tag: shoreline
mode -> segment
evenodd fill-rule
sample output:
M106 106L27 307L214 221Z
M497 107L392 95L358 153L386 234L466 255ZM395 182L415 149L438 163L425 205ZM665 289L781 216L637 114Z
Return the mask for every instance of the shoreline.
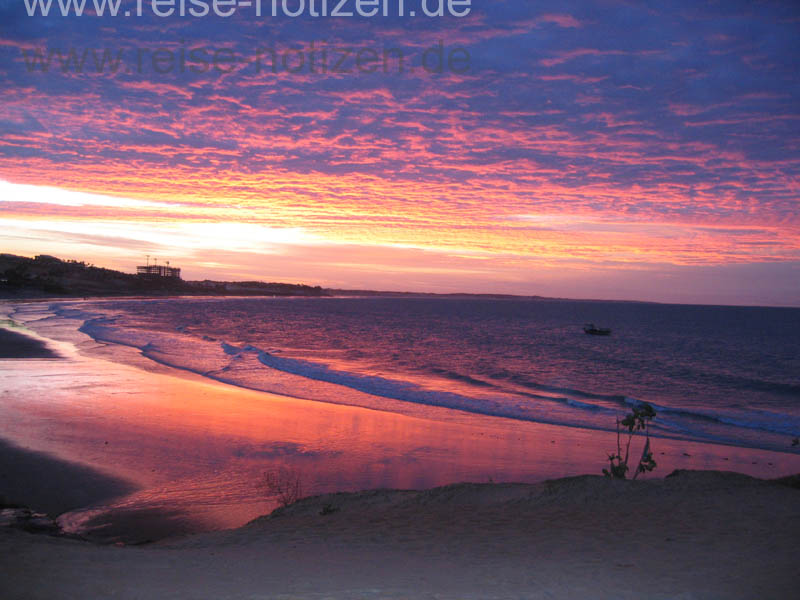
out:
M0 324L0 359L51 359L60 358L60 355L51 349L44 341L29 335L4 327Z
M156 372L104 358L100 348L89 345L56 361L0 360L4 392L0 417L0 461L15 467L19 496L8 500L61 515L60 524L75 525L83 540L41 535L0 526L0 595L10 600L173 598L352 600L407 599L471 600L524 598L669 599L789 597L800 582L793 562L800 533L799 490L775 481L719 470L725 468L771 477L800 473L799 455L659 438L653 443L659 465L654 474L636 481L615 481L599 475L614 435L601 432L484 417L449 422L255 392L163 367ZM301 470L309 497L274 512L256 481L265 470L283 465ZM25 480L48 484L38 490Z
M428 419L434 414L445 421L478 419L482 418L507 420L512 423L524 423L593 432L600 434L613 434L613 428L591 423L565 422L538 415L533 417L521 416L491 409L482 410L474 408L403 399L393 396L374 395L371 391L326 379L317 380L312 375L305 383L313 385L321 381L323 385L342 385L347 398L344 402L337 398L302 394L277 387L272 391L265 390L256 385L248 385L247 381L230 381L224 376L225 369L208 371L194 370L191 366L177 365L167 360L145 354L144 349L118 341L114 342L96 341L92 339L91 343L97 347L106 346L110 351L94 351L86 356L92 357L99 356L114 363L140 368L147 372L167 373L193 381L199 378L204 381L254 392L295 398L339 406L348 406L413 417ZM680 444L705 444L722 447L799 456L798 451L792 449L791 435L767 429L767 434L779 439L766 443L745 439L731 440L695 432L691 438L682 437L680 432L661 431L657 429L650 434L654 440L664 440ZM63 354L71 354L70 349L63 347L64 343L53 341ZM279 370L281 377L295 378L296 372ZM667 407L662 410L665 415L680 411ZM114 357L114 351L132 350L126 354L120 353ZM139 300L147 297L128 297L122 299ZM172 299L190 298L175 295ZM657 412L661 413L662 409L655 405ZM243 298L240 296L228 296L228 298ZM80 299L62 299L67 302ZM631 410L629 405L621 410ZM744 432L750 434L749 429L745 428ZM609 423L613 422L613 418L609 416ZM85 334L89 339L93 334Z
M146 381L141 380L142 370L119 363L97 380L98 358L71 365L72 359L46 362L51 373L42 373L42 361L14 361L14 368L29 367L30 379L43 374L49 385L63 373L86 394L76 408L69 390L51 390L48 402L58 405L66 398L65 412L54 422L26 424L23 434L6 419L5 432L0 418L0 452L26 447L14 460L0 456L0 464L11 463L30 480L29 459L39 457L36 479L50 482L49 492L60 497L83 494L87 501L60 517L65 531L104 543L140 543L206 531L234 529L270 512L277 502L267 499L258 484L264 472L284 465L302 472L307 495L374 489L431 489L456 482L472 485L487 481L528 483L601 472L614 437L604 432L490 418L481 419L480 424L449 423L349 406L307 401L239 388L188 374L149 373ZM675 469L729 470L770 480L800 473L800 459L797 455L659 438L653 445L659 467L640 481L659 481ZM41 503L22 477L10 502L53 514L53 509ZM65 464L84 471L86 485L75 486L77 479L62 476ZM90 486L99 482L101 489L110 482L129 493L97 495ZM206 472L205 462L220 460L220 454L229 465L225 472ZM379 478L363 476L377 468L392 469ZM202 470L185 481L184 470L196 471L195 454ZM46 441L53 436L74 438L67 444ZM98 429L97 410L111 421ZM353 426L361 428L358 439L349 440ZM223 414L222 407L236 407L236 416ZM114 393L129 396L125 404L117 403ZM197 497L196 487L209 488L209 494ZM185 445L193 458L174 450ZM222 493L230 485L239 496ZM197 426L206 433L196 439Z
M132 493L135 489L130 483L80 464L58 459L54 456L20 447L0 438L0 504L20 505L55 518L61 514Z
M57 361L23 360L0 361L5 404L0 403L0 440L105 474L138 490L119 498L87 503L63 518L70 531L109 541L132 542L166 538L177 534L234 528L268 512L275 504L258 485L265 472L283 466L302 471L307 495L378 488L427 489L455 482L533 482L602 471L615 440L611 432L472 414L441 407L423 406L418 414L403 414L364 407L299 399L240 387L153 362L132 348L112 348L88 339L76 349L61 341L53 341L65 358ZM648 478L660 479L674 469L731 470L768 479L800 472L800 454L653 437L657 468ZM11 501L43 511L34 498L15 497Z
M130 291L98 293L94 290L77 291L69 294L57 293L48 293L32 290L17 292L0 291L0 302L18 302L98 300L146 299L161 300L171 298L265 298L285 297L330 299L335 298L414 298L437 299L467 299L501 301L510 300L515 301L522 300L538 302L610 303L617 304L639 304L689 307L800 310L800 304L730 304L687 302L671 302L651 300L610 298L578 298L553 296L457 292L442 293L438 292L390 291L372 290L354 290L331 288L323 288L323 294L274 293L261 290L253 291L238 290L227 292L212 292L205 290L171 290L160 293L138 293Z

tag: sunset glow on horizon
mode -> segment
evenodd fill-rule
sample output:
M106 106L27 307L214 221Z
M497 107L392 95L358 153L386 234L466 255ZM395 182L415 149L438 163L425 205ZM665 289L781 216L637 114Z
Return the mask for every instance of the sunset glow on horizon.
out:
M254 279L339 287L431 292L468 292L730 304L800 305L800 9L792 2L731 2L712 6L675 0L650 9L621 2L474 2L466 18L257 18L243 10L228 18L28 17L23 0L1 0L0 5L0 98L0 251L26 255L49 254L131 271L149 254L179 265L186 279ZM322 71L323 58L350 60L350 72ZM97 72L96 53L106 51L120 63ZM86 58L81 72L62 61L70 50Z

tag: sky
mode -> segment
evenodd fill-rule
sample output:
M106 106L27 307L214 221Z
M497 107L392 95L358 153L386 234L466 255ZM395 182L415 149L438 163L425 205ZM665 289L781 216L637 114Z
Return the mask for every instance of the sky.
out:
M98 16L90 0L83 15L62 17L56 0L44 17L36 0L0 0L0 251L31 256L44 253L132 272L148 256L182 267L184 279L255 279L349 288L447 292L471 292L725 304L800 305L800 4L794 1L640 2L621 0L473 0L466 16L425 16L421 0L405 0L403 17L397 0L380 0L375 17L313 16L309 1L299 17L271 13L273 0L236 6L232 16L194 16L165 4L121 0L118 16ZM286 0L287 12L295 12L303 0ZM342 11L356 11L356 0L347 0Z

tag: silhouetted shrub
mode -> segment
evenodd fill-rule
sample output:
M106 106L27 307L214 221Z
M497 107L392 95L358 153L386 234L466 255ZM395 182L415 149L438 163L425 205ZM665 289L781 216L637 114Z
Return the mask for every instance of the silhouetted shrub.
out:
M264 487L268 495L276 498L280 506L285 507L295 502L303 497L302 490L302 478L298 471L284 467L281 467L275 470L264 473Z
M656 413L652 406L646 403L640 403L632 409L632 411L621 420L617 418L616 422L617 444L617 450L615 454L610 454L608 458L610 464L608 469L603 469L604 475L611 478L626 479L629 468L628 464L631 444L635 432L645 431L645 440L641 456L637 465L632 479L636 479L639 473L652 471L657 465L650 448L649 431L649 421L655 417ZM623 457L622 451L621 428L627 429L628 436L625 446L625 452Z

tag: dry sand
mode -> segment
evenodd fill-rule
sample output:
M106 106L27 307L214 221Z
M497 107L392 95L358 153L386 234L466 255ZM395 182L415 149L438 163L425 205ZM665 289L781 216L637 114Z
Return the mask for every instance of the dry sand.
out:
M800 489L733 473L682 471L664 479L636 482L614 481L591 475L536 484L459 484L426 491L376 491L312 497L235 530L198 535L137 547L105 546L9 530L0 531L0 596L7 599L140 598L220 599L499 598L681 598L791 598L800 585L797 567L800 532Z

